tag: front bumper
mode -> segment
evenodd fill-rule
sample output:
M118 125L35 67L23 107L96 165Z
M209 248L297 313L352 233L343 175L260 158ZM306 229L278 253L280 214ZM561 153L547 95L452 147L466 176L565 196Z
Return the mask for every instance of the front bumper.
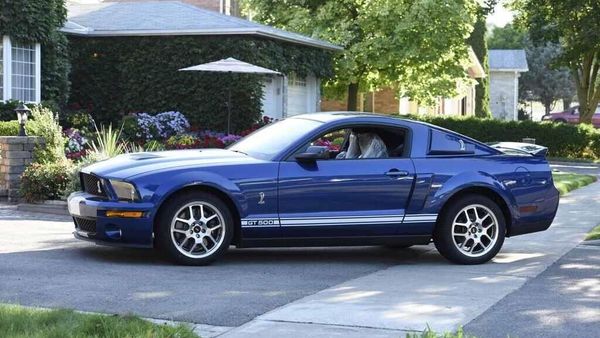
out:
M75 227L74 236L79 239L95 242L96 244L136 247L153 247L153 223L152 212L154 209L154 205L150 203L130 203L110 201L100 197L83 192L75 192L68 197L68 206L69 212L74 219ZM139 218L106 217L106 210L133 211L143 211L143 217Z

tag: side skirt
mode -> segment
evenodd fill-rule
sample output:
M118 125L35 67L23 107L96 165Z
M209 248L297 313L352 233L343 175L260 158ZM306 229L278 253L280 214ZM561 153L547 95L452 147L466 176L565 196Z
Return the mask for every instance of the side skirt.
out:
M431 236L427 235L420 235L408 236L380 236L358 237L301 237L279 238L260 238L242 239L240 243L235 246L239 248L260 247L306 247L329 246L358 246L381 245L424 245L429 244L431 240Z

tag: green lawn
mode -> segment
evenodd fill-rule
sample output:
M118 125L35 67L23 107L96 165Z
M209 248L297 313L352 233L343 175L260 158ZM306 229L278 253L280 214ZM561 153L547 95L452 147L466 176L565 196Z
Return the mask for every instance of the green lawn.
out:
M475 338L474 336L466 335L460 327L458 331L454 332L438 333L432 330L429 327L422 332L414 333L407 333L406 338Z
M564 172L554 171L553 174L554 183L556 187L560 192L561 196L568 192L592 183L598 179L592 175L587 175L579 174Z
M199 338L190 329L182 325L174 326L154 324L134 316L124 316L76 313L70 310L50 310L29 308L15 305L0 305L0 336L15 338L76 338L92 337L103 338L132 338L136 337L149 338Z
M598 225L588 233L585 240L600 240L600 225Z

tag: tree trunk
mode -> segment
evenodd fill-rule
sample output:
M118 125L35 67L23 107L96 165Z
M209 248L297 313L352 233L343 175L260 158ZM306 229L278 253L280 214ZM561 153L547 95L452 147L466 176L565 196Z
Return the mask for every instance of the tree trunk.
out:
M593 116L600 101L600 83L597 83L597 78L600 67L600 57L594 52L589 52L583 56L582 62L571 69L575 80L576 87L579 104L579 122L591 124Z
M572 99L568 98L564 98L562 99L563 103L563 110L565 111L570 108L571 102L572 104Z
M357 111L358 109L358 96L359 84L357 83L350 83L348 87L347 109L349 111Z

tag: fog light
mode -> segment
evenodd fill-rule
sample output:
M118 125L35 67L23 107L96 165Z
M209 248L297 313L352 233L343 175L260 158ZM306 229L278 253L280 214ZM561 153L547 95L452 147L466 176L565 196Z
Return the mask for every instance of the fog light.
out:
M106 212L106 216L109 217L133 218L140 218L144 215L142 211L125 211L113 210L109 210L107 211Z

